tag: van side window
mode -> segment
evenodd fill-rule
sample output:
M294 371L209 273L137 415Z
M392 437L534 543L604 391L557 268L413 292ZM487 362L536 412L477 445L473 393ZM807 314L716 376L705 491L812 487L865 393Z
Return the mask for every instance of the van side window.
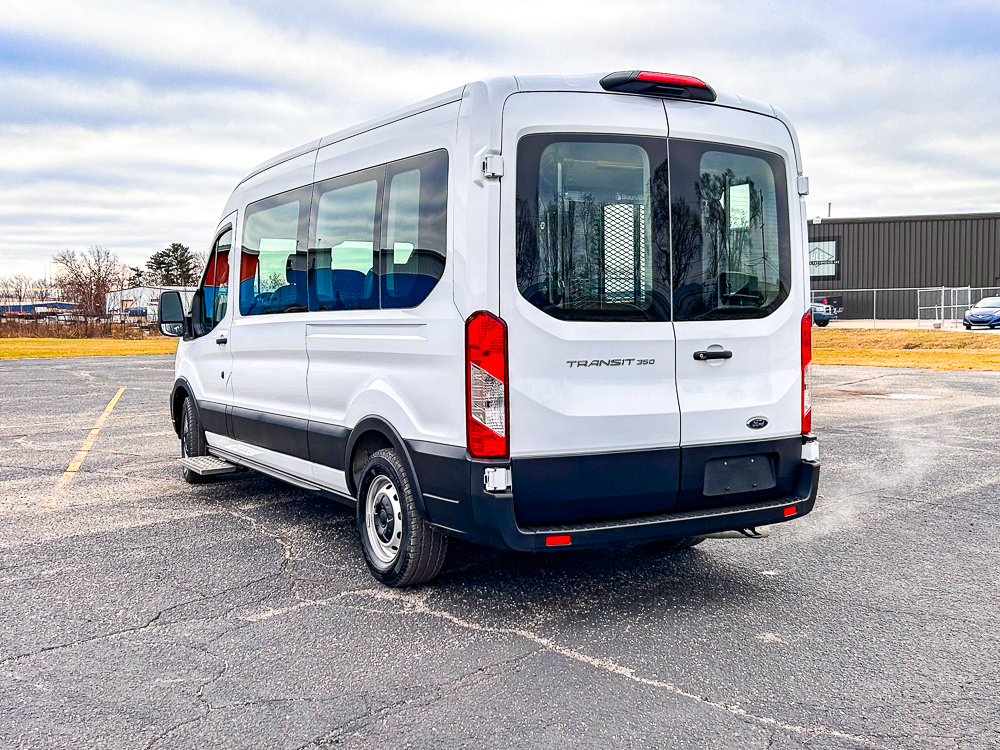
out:
M337 310L374 309L379 307L377 272L375 265L375 246L381 200L382 167L316 184L316 215L313 224L315 237L308 250L308 305L310 310Z
M241 314L254 315L304 311L308 309L307 298L305 233L308 221L311 188L302 188L250 204L246 209L242 240L239 296Z
M522 295L531 303L555 318L584 321L615 320L670 320L669 287L669 190L666 165L666 140L641 137L547 134L526 136L519 140L517 162L517 283Z
M771 314L788 295L790 286L790 244L785 165L781 157L768 152L697 141L670 140L670 169L672 193L674 288L674 317L675 321L756 318Z
M210 332L226 314L228 302L229 261L233 232L230 228L218 238L210 254L202 283L203 300L198 312L200 317L198 322L202 335Z
M429 294L443 274L446 261L448 155L446 150L439 150L388 164L386 174L387 194L386 198L385 241L380 254L381 308L410 308L419 305Z

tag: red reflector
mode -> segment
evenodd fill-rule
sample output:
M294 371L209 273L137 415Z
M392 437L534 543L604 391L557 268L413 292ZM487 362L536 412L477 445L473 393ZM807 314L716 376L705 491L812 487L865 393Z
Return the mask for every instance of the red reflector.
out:
M557 535L555 536L547 536L545 542L546 546L563 546L571 544L571 535Z
M783 511L783 515L786 517L792 516L796 514L797 510L796 506L792 506L790 507L786 507Z

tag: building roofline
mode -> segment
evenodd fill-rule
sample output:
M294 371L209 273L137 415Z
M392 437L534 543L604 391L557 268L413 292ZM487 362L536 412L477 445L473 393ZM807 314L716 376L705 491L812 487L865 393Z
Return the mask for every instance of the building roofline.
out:
M808 219L809 226L822 226L828 224L853 223L869 223L915 221L935 221L981 219L1000 219L1000 212L981 212L979 213L958 213L923 215L911 215L831 218L821 217L818 222L814 219Z

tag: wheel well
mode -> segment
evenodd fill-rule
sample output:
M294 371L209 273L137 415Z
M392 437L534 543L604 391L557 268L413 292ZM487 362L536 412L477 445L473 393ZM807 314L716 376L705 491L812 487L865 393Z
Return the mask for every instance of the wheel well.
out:
M178 437L181 437L181 410L184 399L190 396L184 386L178 386L174 391L172 395L170 414L175 431Z
M391 441L384 433L377 430L367 430L355 441L349 462L350 470L350 489L356 491L360 478L361 471L370 456L380 450L394 447Z

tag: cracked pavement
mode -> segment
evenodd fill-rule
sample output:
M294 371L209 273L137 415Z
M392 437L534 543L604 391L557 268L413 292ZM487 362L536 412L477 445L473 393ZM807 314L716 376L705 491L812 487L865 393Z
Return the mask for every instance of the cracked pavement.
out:
M665 556L643 547L521 555L453 542L443 575L429 587L389 591L370 578L361 558L349 509L251 472L209 485L186 486L175 459L179 448L166 412L172 357L0 361L0 679L0 748L369 748L374 747L987 748L1000 746L1000 628L997 624L1000 473L994 430L1000 416L1000 374L837 367L816 368L814 424L821 437L821 496L813 515L779 527L763 541L710 540L692 550ZM49 495L109 400L120 386L127 387L79 471L48 509Z

